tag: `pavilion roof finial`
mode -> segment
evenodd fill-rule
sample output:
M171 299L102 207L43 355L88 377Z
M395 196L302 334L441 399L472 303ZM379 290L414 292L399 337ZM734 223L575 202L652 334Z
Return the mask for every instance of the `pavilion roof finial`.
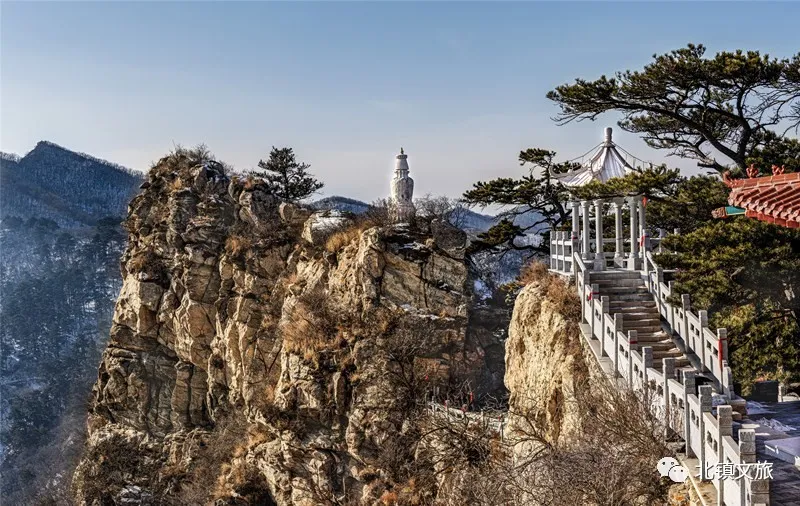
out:
M400 154L404 154L404 150L402 146L400 149Z

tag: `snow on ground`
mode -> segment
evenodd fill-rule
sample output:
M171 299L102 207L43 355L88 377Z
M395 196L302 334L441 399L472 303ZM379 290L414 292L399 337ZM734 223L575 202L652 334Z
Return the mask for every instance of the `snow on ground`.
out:
M754 401L747 401L746 406L748 416L770 414L773 412L768 409L768 407L758 402Z
M778 420L774 419L760 418L762 419L755 420L755 423L760 424L759 425L768 427L774 430L784 432L789 432L795 430L796 428L792 426L787 425L783 423Z

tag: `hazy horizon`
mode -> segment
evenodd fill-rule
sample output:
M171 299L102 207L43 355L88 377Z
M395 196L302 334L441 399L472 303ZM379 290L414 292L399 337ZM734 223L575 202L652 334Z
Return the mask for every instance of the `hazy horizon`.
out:
M577 157L601 141L605 126L615 126L616 117L558 127L549 118L558 112L544 93L578 77L591 79L620 70L642 68L653 56L694 43L704 43L710 50L756 49L776 57L788 57L799 49L790 39L800 14L800 5L761 3L423 3L0 3L0 149L23 156L42 139L141 171L176 145L207 144L217 157L242 170L251 168L275 146L290 146L326 185L322 196L339 195L370 201L386 195L395 155L404 146L419 195L430 193L458 196L476 180L523 174L516 157L526 147L544 147L558 151L561 158ZM635 136L615 128L615 141L641 158L692 170L694 162L665 157Z

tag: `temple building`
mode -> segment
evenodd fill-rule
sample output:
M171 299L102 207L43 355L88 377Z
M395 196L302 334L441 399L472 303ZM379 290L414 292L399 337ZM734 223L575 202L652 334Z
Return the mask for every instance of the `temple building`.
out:
M722 177L725 183L731 190L728 200L729 206L714 210L713 215L718 218L743 214L748 217L790 228L800 228L800 173L792 173L784 174L784 167L772 166L772 176L764 176L760 177L757 169L751 165L747 172L748 177L741 179L731 179L727 173Z
M415 208L413 202L414 181L409 175L409 168L407 160L408 157L401 146L400 153L396 158L394 176L390 185L390 209L392 220L396 222L407 222L412 219L415 213Z

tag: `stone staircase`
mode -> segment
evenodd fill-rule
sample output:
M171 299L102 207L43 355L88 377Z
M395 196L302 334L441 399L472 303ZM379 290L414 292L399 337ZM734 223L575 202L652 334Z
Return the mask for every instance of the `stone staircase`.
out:
M627 335L628 330L636 330L639 347L650 346L653 350L653 367L661 372L663 366L662 359L669 357L675 358L675 368L690 366L689 360L676 346L672 339L662 328L661 317L655 302L637 271L619 270L608 270L591 272L591 284L598 284L599 296L609 296L609 312L612 316L617 313L623 313L623 332Z

